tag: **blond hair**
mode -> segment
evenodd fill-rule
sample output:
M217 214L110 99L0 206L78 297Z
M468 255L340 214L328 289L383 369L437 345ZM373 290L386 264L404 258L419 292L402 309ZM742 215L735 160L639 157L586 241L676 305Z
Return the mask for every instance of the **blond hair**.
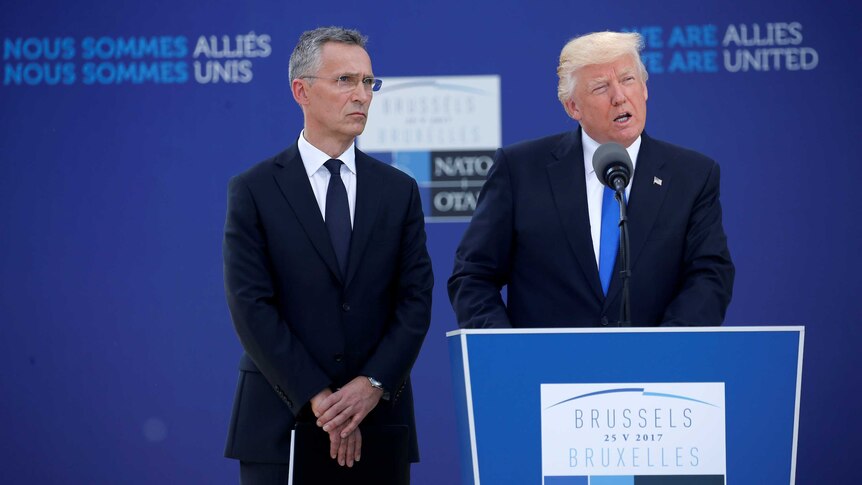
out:
M558 89L558 98L565 108L565 103L573 95L576 85L576 72L585 66L612 62L623 56L630 56L635 59L644 83L649 76L639 54L644 45L641 35L635 32L627 33L605 31L592 33L574 38L567 43L561 51L557 73L559 78Z

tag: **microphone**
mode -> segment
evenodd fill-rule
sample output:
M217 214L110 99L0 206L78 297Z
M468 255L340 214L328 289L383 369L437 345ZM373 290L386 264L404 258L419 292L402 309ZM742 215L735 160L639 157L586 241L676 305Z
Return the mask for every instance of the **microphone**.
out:
M633 166L629 154L619 143L609 142L599 146L593 156L592 162L596 175L601 183L615 191L615 198L619 205L620 211L619 233L620 231L619 265L622 269L621 273L622 283L622 295L620 303L620 313L619 326L631 326L629 279L631 272L629 256L630 252L625 199L625 190L632 176Z
M592 163L596 174L599 180L603 185L607 186L616 191L623 191L627 186L631 178L633 167L629 154L624 147L617 143L610 142L600 145L593 155Z

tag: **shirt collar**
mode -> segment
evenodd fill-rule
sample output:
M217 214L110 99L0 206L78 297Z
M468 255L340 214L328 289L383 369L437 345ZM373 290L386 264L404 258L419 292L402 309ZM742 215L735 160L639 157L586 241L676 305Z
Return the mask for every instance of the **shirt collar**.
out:
M307 175L310 177L320 169L331 157L317 148L307 141L304 135L304 130L301 131L298 141L298 147ZM336 158L344 163L353 174L356 174L355 153L355 142L353 142L343 153Z
M581 129L584 158L585 172L588 178L594 174L594 170L592 162L593 155L600 145L587 134L585 130ZM643 137L639 136L626 150L632 160L632 171L634 171L637 162L637 158Z

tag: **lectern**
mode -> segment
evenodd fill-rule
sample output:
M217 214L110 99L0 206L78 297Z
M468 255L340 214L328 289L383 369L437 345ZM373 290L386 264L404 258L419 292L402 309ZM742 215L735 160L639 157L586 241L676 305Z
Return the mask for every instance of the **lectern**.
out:
M463 484L626 485L745 485L794 484L804 336L804 327L687 327L683 328L628 328L460 330L447 333L456 402Z

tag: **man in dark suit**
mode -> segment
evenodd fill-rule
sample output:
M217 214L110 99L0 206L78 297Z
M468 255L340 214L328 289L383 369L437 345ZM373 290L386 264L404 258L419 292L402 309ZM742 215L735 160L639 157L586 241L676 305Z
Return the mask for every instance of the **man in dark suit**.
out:
M643 131L646 117L647 73L639 55L643 43L637 33L598 32L571 40L560 55L558 97L569 115L580 123L580 129L514 145L498 150L472 220L456 252L454 271L448 282L449 294L461 328L549 327L584 327L616 324L619 320L622 287L617 249L619 211L616 201L606 196L592 168L592 155L600 144L614 141L625 147L635 165L633 180L626 191L631 253L630 302L632 324L640 326L671 325L721 325L731 298L734 270L723 229L719 196L719 166L704 155L648 137ZM503 286L507 286L507 303L500 294Z
M429 326L433 278L417 184L411 177L356 150L353 139L363 131L373 93L381 84L373 75L363 36L355 31L330 26L303 33L290 59L291 92L304 114L304 129L292 147L233 178L230 182L223 252L226 295L234 325L244 350L225 455L239 460L242 483L284 483L291 454L291 432L298 423L311 423L329 443L329 455L341 468L331 465L348 480L359 467L362 448L381 444L361 440L366 425L399 425L406 428L409 461L419 461L409 374Z

